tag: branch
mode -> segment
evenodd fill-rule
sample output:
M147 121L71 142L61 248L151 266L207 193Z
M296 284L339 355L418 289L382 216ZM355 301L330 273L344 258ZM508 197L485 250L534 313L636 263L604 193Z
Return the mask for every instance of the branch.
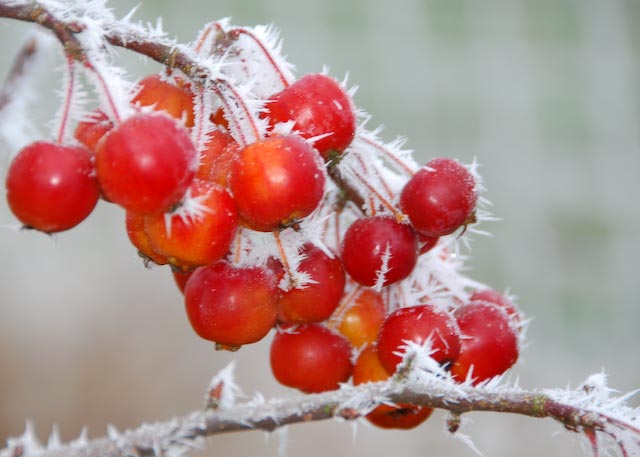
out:
M277 398L267 401L260 398L241 403L220 404L220 408L196 411L184 416L157 423L147 424L121 434L111 428L108 436L88 441L85 437L61 446L55 438L46 446L39 446L30 427L21 438L9 439L9 446L0 452L0 457L37 455L49 457L66 456L79 457L99 455L117 457L135 455L143 456L162 455L169 453L179 454L193 448L200 448L204 438L223 433L251 430L271 431L287 425L336 418L352 420L362 416L380 403L408 403L447 410L456 415L477 411L519 414L535 418L552 418L564 425L567 429L591 436L599 433L611 438L625 456L640 450L640 431L638 424L637 410L630 410L636 417L617 417L606 412L614 406L619 409L626 397L616 398L603 397L603 392L610 392L602 384L603 375L594 375L580 388L574 391L520 391L511 386L502 386L495 382L477 388L467 384L455 384L449 377L414 368L408 376L397 376L389 381L365 384L357 386L343 385L339 390L317 394L299 395L289 398Z

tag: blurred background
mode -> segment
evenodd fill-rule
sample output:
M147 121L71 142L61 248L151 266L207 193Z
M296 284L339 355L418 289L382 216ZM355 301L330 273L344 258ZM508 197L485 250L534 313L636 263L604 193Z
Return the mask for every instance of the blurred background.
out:
M386 141L403 134L421 162L435 156L451 156L466 162L478 159L495 215L502 220L483 225L494 237L476 237L468 274L500 290L509 289L532 319L528 345L513 373L524 388L576 386L593 372L607 371L611 386L625 392L639 387L640 253L640 3L636 0L443 0L295 2L291 0L239 0L195 1L155 0L142 3L135 17L149 22L162 15L165 29L184 43L192 40L206 21L228 16L238 25L275 23L284 38L284 50L300 75L330 66L330 74L340 79L348 72L351 83L359 86L355 102L373 115L371 126L384 123ZM144 269L125 235L123 210L101 202L90 218L74 230L52 237L4 228L17 222L0 200L0 441L23 432L25 420L33 420L40 438L45 440L55 423L66 441L75 437L86 424L92 437L104 435L108 423L124 430L146 420L161 420L199 407L211 375L236 358L238 381L248 396L258 391L268 397L293 393L273 381L268 362L268 342L244 348L236 354L218 353L194 334L186 320L180 295L166 268ZM387 432L359 423L355 434L352 426L334 421L289 427L286 445L288 456L472 456L472 450L443 433L443 413L437 413L425 424L411 432ZM555 422L475 412L466 431L486 456L583 456L581 445ZM202 455L279 455L281 437L255 432L215 437ZM55 109L53 68L60 66L59 56L52 56L49 68L42 68L34 88L32 115L43 127ZM20 41L30 26L0 19L0 77L4 77ZM156 66L123 51L121 61L134 78L157 70ZM2 179L14 150L2 144L0 163ZM120 17L136 2L110 1Z

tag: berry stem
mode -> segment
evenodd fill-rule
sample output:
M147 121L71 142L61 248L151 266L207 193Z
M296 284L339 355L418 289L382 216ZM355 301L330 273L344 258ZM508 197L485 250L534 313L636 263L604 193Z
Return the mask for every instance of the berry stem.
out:
M287 78L282 70L273 57L270 52L261 40L250 30L240 27L234 27L227 31L227 35L228 34L235 38L242 34L246 35L254 41L258 46L265 56L267 60L278 76L284 88L288 87L291 82Z
M382 153L390 160L406 173L409 176L413 176L415 173L409 165L407 164L395 154L393 153L384 145L377 141L375 141L363 135L359 135L358 139L369 145L373 147Z
M73 100L74 88L76 75L75 66L75 62L71 56L67 55L66 62L67 60L67 73L68 81L60 119L56 141L58 144L62 144L66 134L70 111Z

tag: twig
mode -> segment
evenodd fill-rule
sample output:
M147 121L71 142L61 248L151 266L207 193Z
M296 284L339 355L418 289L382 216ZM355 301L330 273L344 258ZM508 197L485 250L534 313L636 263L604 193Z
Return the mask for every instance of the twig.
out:
M517 392L481 387L476 388L466 385L454 386L453 390L448 380L424 383L414 380L404 382L384 382L365 384L357 386L345 385L339 390L323 393L236 404L232 407L197 411L181 417L153 424L145 424L135 429L82 443L72 443L38 454L44 457L70 456L79 457L98 455L118 457L132 455L159 455L166 451L199 446L200 439L219 434L247 430L258 430L271 431L290 424L324 420L332 418L353 419L375 405L370 399L383 399L395 403L407 403L448 410L456 416L469 412L482 411L518 414L535 418L552 418L574 431L602 432L617 440L612 428L640 433L635 427L591 409L578 407L558 400L543 392ZM12 446L0 452L0 457L12 455L12 449L21 444L16 440ZM362 399L359 404L353 399Z

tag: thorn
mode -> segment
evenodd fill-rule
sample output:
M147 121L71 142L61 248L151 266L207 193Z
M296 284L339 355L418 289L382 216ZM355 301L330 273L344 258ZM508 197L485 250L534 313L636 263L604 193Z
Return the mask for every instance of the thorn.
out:
M446 420L447 430L452 434L456 433L459 429L461 424L461 414L457 413L450 412Z

